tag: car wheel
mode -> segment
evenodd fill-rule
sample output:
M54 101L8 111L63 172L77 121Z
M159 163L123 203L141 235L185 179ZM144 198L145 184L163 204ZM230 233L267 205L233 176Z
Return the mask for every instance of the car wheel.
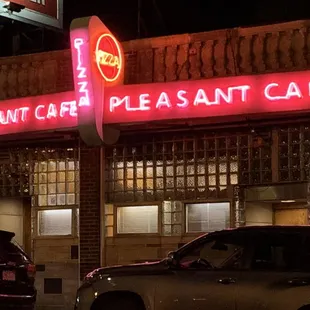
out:
M113 296L113 298L108 298L100 301L100 304L97 304L95 308L97 310L105 309L106 310L145 310L144 305L142 305L139 301L134 298L122 297L123 296L116 297L118 296Z

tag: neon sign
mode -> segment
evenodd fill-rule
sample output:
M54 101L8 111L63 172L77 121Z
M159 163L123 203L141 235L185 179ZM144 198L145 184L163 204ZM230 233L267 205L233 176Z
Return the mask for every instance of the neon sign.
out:
M72 21L70 28L70 33L73 70L75 87L76 99L78 103L77 110L78 130L82 139L89 145L96 146L105 143L110 144L114 137L118 137L117 131L111 132L104 136L102 123L103 117L103 107L104 95L106 87L122 84L124 75L123 56L121 47L109 30L97 16L90 16L92 17L79 18Z
M234 116L234 119L243 120L245 116L250 119L252 115L263 118L266 113L284 113L298 111L310 111L310 83L309 72L304 71L295 73L287 73L253 76L248 76L192 81L184 81L165 83L119 86L106 89L105 97L97 103L104 107L104 112L100 121L100 126L108 124L127 124L141 122L175 120L202 118L207 121L215 117L227 117ZM54 130L68 128L77 129L79 116L78 107L74 91L56 94L9 100L0 102L0 134L5 134L43 130Z
M95 55L96 53L96 61L98 69L101 75L106 82L113 82L117 80L120 76L122 70L123 62L123 58L121 48L118 42L113 35L109 34L110 33L106 33L101 35L97 41Z
M88 83L87 69L84 65L83 63L82 54L82 49L85 45L84 39L80 38L76 38L75 40L74 38L74 48L76 49L77 57L77 64L76 68L77 74L77 79L78 91L80 94L78 101L78 106L82 107L83 106L90 106L89 92L88 87L89 81Z
M77 124L77 104L74 98L74 92L66 92L62 93L17 99L14 99L0 102L0 131L1 135L24 132L53 130L69 128L76 128Z
M126 86L108 89L106 93L104 116L104 123L130 123L191 118L204 118L243 115L275 112L283 112L303 110L310 110L310 80L308 72L300 72L296 73L285 73L254 76L244 76L193 81L181 81L177 82Z

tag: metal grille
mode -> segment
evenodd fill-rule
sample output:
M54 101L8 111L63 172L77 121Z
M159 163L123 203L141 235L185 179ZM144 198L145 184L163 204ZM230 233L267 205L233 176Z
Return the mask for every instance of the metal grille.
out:
M271 146L255 148L252 134L228 135L214 135L199 134L191 137L179 134L179 136L167 137L150 136L142 142L127 141L115 147L106 149L106 162L107 202L146 201L181 200L190 199L222 198L227 197L227 187L238 183L251 184L257 184L271 181Z
M306 173L309 169L310 159L310 127L302 125L300 126L294 126L281 128L278 130L279 142L278 146L279 148L279 180L282 182L295 181L305 181L307 177Z

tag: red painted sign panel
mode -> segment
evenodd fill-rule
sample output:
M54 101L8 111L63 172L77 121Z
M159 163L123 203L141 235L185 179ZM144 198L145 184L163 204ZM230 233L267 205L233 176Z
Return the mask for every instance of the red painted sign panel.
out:
M12 2L25 6L26 8L39 13L50 16L50 17L57 18L58 14L58 1L56 0L13 0Z
M103 106L103 125L146 122L202 118L206 119L221 116L236 116L265 115L271 113L303 111L310 113L310 71L303 72L270 74L253 76L244 76L191 81L184 81L165 83L118 86L106 88L103 101L96 101L95 105ZM62 93L9 100L0 102L0 131L1 135L23 132L78 128L78 118L79 108L74 91Z
M271 74L252 76L243 76L191 81L180 81L176 82L126 86L116 87L106 90L104 105L104 124L119 123L129 123L196 118L209 118L213 117L258 114L277 112L286 112L302 110L310 110L310 72L304 72Z

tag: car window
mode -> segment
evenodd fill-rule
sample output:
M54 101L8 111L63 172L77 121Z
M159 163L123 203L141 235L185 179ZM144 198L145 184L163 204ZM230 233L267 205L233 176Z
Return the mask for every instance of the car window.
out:
M303 238L300 234L279 233L267 234L263 233L256 236L254 249L251 264L251 270L281 270L285 271L296 270L300 269L300 261Z
M304 241L304 242L301 247L300 252L300 258L298 264L300 267L301 271L305 271L309 272L310 270L310 236L305 236Z
M206 238L205 242L196 245L189 249L186 253L181 256L180 263L181 267L186 268L192 268L211 267L217 269L236 269L240 268L241 260L242 255L244 250L244 246L241 239L239 240L234 240L229 236L224 237L212 238Z
M10 241L6 239L0 239L0 263L6 263L10 262L18 264L22 264L28 262L29 260L27 256L25 254L14 241Z

